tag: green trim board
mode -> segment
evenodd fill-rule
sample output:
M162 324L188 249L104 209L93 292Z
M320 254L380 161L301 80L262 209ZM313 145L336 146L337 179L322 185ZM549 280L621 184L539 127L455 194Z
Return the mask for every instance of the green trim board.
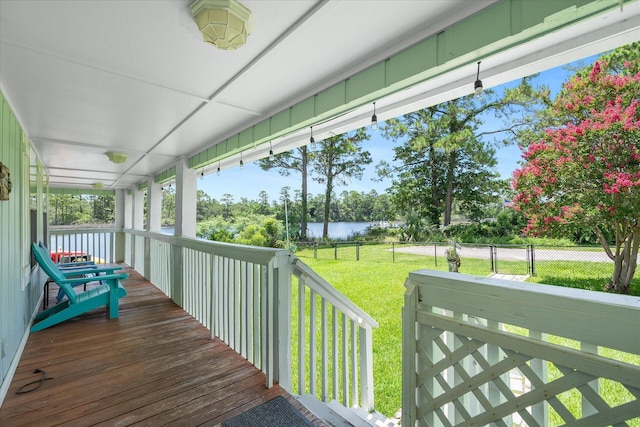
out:
M174 179L175 179L176 173L176 167L174 166L154 176L154 182L158 184L163 184Z
M504 0L356 74L202 151L189 158L189 167L193 169L201 168L255 146L260 145L337 116L381 98L442 75L456 68L475 63L479 59L496 54L552 32L638 0L558 0L550 1Z

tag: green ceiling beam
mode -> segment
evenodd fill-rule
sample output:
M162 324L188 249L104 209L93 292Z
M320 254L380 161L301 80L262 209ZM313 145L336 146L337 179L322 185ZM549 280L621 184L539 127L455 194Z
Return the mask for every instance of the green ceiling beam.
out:
M599 14L621 7L621 0L504 0L487 9L380 62L296 104L189 158L189 167L198 169L245 150L337 116L386 96L444 74L459 67L475 63L479 59L513 48L566 26L578 23ZM622 3L630 3L637 0L626 0Z

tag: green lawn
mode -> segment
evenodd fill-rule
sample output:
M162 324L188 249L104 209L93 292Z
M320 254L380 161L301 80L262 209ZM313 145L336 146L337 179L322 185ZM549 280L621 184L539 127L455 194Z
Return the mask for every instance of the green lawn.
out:
M391 246L372 246L366 245L359 248L359 259L356 263L355 247L338 247L338 260L334 260L335 249L330 247L317 250L318 259L314 258L314 249L302 249L295 254L379 323L379 328L373 331L374 383L375 406L378 411L392 417L401 406L401 350L402 310L404 294L404 283L410 272L421 269L447 270L446 262L441 258L436 262L433 256L415 255L397 252L393 263ZM536 282L599 290L606 279L606 264L595 278L584 277L585 265L594 263L573 262L561 263L555 262L553 268L541 268L539 276L529 280ZM463 259L460 272L485 276L491 273L488 260ZM632 288L637 296L640 290L640 281L636 279ZM631 361L640 365L640 359ZM500 265L508 265L507 261Z
M375 406L378 411L392 417L401 406L401 350L402 310L404 295L404 283L410 271L427 268L447 271L446 263L440 258L437 267L432 257L402 253L393 263L390 247L372 246L361 246L360 251L360 261L355 262L355 248L339 248L339 257L347 259L333 260L334 248L318 249L318 259L313 259L313 249L296 252L295 254L347 297L371 316L379 323L379 328L373 331L374 378L375 382ZM460 271L464 273L489 275L487 261L471 259L463 261ZM346 258L347 250L354 256Z

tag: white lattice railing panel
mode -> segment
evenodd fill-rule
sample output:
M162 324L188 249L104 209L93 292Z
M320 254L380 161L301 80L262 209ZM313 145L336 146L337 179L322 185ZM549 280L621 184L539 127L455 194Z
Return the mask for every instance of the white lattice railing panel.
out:
M592 427L603 426L640 426L640 334L636 331L640 320L640 299L542 286L493 281L448 273L419 272L408 279L404 316L403 407L403 424L430 426L518 426L541 427L563 425ZM603 323L612 329L608 337L598 331ZM552 298L556 300L552 309L545 307ZM598 345L604 345L608 348L598 354ZM572 336L565 336L569 329L576 331ZM566 338L555 336L561 330ZM635 322L636 328L626 328Z

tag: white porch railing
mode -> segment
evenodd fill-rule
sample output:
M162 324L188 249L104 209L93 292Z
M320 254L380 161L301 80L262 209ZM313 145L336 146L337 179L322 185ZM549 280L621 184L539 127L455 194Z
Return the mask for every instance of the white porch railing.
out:
M639 426L640 420L640 298L558 287L512 282L452 273L423 270L411 273L406 283L405 306L403 312L403 426L539 426L560 425L583 426Z
M268 388L275 382L294 394L312 394L324 401L335 399L347 406L359 406L368 410L373 410L372 329L378 324L287 250L253 247L177 237L125 229L124 246L124 259L211 331L212 336L217 336L266 374ZM298 287L292 288L292 276L298 277ZM294 387L291 375L297 376Z
M47 242L50 251L60 251L61 254L72 252L85 252L91 261L100 262L111 263L115 261L115 238L116 230L113 228L90 228L82 229L63 227L51 227L48 232L49 234L49 242Z
M293 303L297 314L297 358L294 362L297 374L297 385L293 391L299 395L310 394L324 402L335 400L341 402L345 407L358 406L370 411L374 408L373 391L372 328L378 328L378 323L340 293L299 259L293 259L293 274L298 278L297 301Z

